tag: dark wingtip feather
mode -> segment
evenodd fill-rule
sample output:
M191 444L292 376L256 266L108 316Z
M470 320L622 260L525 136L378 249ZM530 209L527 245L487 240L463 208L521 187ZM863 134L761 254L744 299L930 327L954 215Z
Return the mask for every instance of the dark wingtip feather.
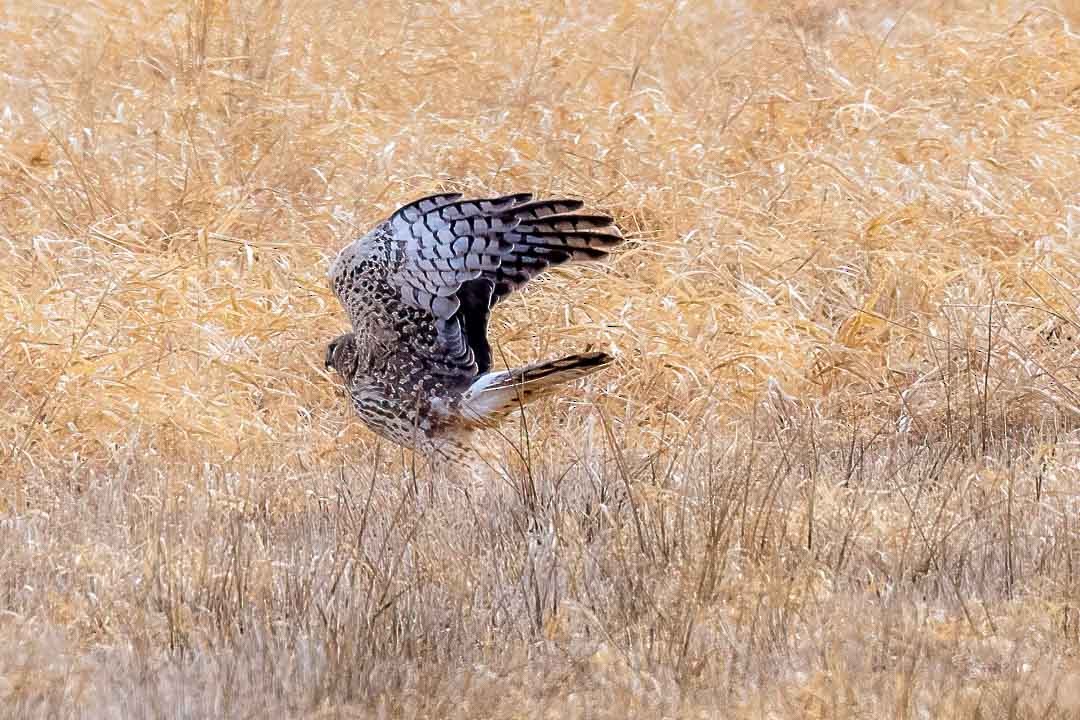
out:
M583 201L574 199L554 199L528 202L513 207L507 212L524 221L575 212L585 206Z
M419 198L400 207L392 214L394 218L400 217L410 222L425 213L437 208L460 200L463 194L454 192L429 195Z

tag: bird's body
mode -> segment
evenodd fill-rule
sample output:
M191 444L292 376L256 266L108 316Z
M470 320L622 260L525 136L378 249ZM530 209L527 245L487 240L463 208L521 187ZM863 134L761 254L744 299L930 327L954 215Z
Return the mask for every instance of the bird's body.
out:
M458 194L442 194L411 202L340 252L330 269L330 283L352 322L353 332L340 336L328 346L326 364L341 373L356 411L368 427L396 444L460 459L469 450L469 437L475 428L491 425L523 403L564 382L597 370L611 361L605 353L587 353L502 372L491 372L492 356L486 333L490 308L548 267L576 259L600 259L622 239L606 216L577 214L583 204L572 200L531 201L529 194L463 202Z

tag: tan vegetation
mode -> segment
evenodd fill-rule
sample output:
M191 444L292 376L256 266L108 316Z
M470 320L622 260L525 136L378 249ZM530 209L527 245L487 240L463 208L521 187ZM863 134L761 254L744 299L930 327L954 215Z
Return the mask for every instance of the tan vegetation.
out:
M1080 19L1074 3L965 2L369 3L274 0L54 4L13 0L0 19L0 715L7 717L399 717L1060 718L1080 716L1080 293ZM373 441L322 367L324 343L345 327L323 275L336 248L407 200L446 188L481 194L525 190L585 197L635 238L608 267L560 270L500 309L491 330L507 363L596 346L619 353L618 366L508 425L473 473L434 478L421 460Z

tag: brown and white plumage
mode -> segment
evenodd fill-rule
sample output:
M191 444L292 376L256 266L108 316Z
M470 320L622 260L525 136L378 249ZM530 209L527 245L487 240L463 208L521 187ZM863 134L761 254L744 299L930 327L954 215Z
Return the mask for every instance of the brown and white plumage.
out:
M329 279L354 328L333 341L327 348L326 366L341 373L359 416L374 431L400 445L460 457L468 450L468 437L475 428L493 424L521 404L547 393L555 386L598 370L612 360L604 353L586 353L501 372L491 372L492 356L486 333L490 308L546 269L572 260L600 260L623 239L608 216L580 213L583 204L576 200L533 200L529 193L482 200L463 200L457 192L425 197L402 207L368 233L342 249L330 268Z

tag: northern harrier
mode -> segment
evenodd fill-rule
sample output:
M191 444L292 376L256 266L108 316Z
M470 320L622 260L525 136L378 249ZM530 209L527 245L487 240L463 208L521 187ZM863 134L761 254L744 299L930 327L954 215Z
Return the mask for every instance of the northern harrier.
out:
M329 343L324 364L340 373L360 418L379 435L405 447L461 460L467 453L472 430L494 424L522 404L542 396L560 384L597 371L612 361L608 354L588 352L504 371L492 370L492 352L486 335L490 309L547 268L573 260L599 260L624 239L606 215L580 213L582 201L561 199L533 201L529 193L491 199L463 200L458 192L425 197L403 207L340 252L330 268L329 279L354 328Z

